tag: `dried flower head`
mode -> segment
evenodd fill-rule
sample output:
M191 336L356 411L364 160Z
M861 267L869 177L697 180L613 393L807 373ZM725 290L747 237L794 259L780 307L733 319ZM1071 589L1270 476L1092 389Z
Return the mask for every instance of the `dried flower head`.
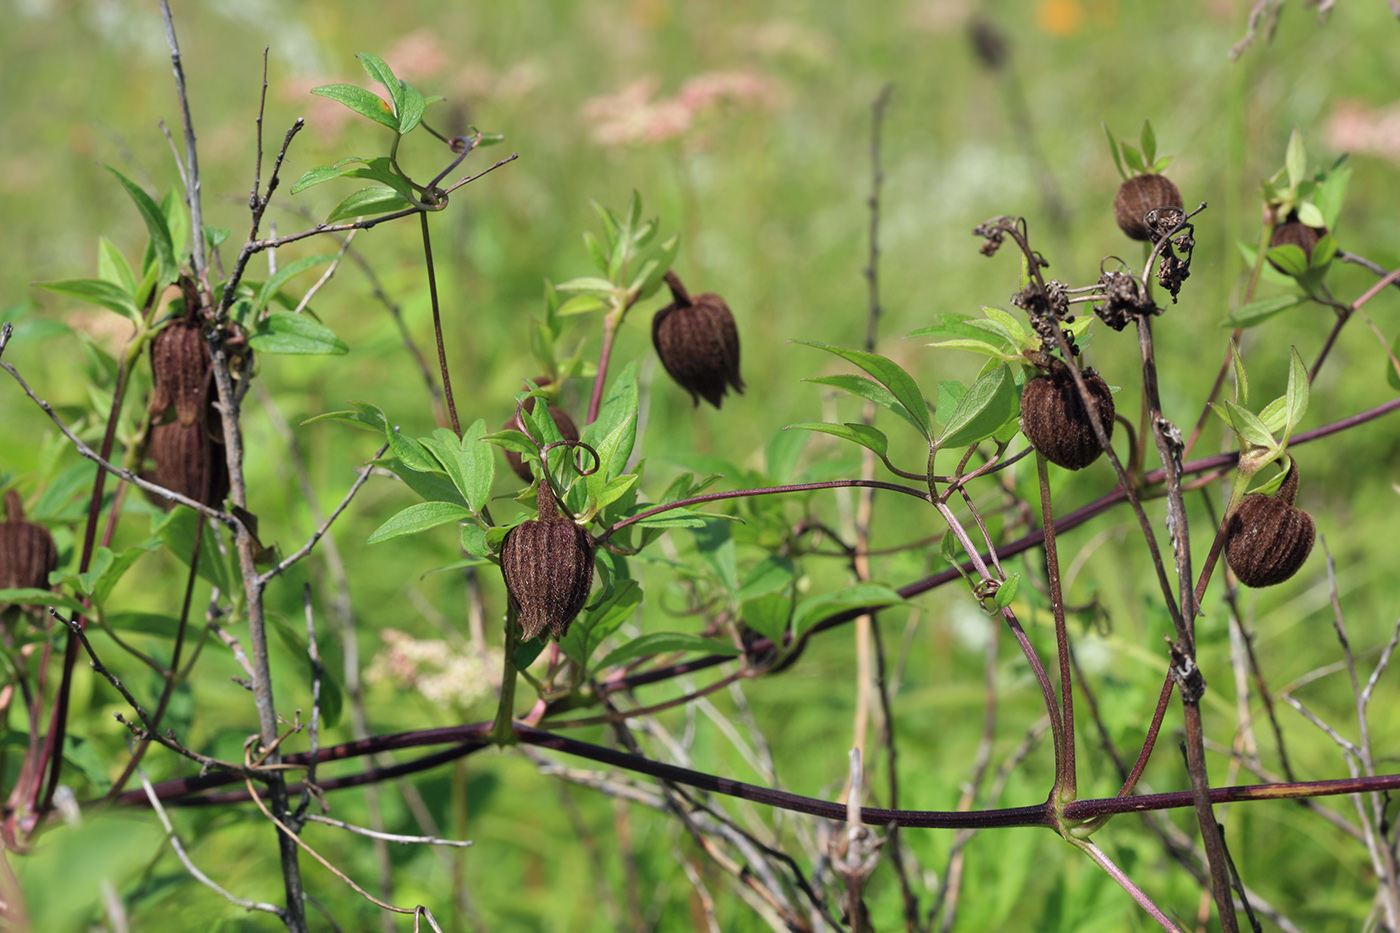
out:
M1232 515L1226 527L1225 548L1227 562L1242 584L1256 588L1279 584L1292 577L1301 567L1309 555L1315 539L1315 525L1307 512L1293 506L1300 476L1295 461L1278 492L1273 495L1256 493L1245 496Z
M26 520L24 516L22 500L17 491L11 489L6 492L5 499L7 518L0 525L0 589L47 589L49 573L56 568L58 556L54 540L48 528L40 524Z
M204 417L207 405L211 356L199 323L194 318L182 318L171 322L156 334L151 347L151 362L153 374L153 387L147 411L162 420L173 405L178 423L188 428Z
M147 451L156 468L150 478L158 484L212 508L217 508L229 494L229 480L225 455L221 444L214 442L202 420L188 427L176 422L151 426ZM162 507L170 508L169 500L159 499Z
M1121 331L1138 316L1154 314L1160 311L1139 285L1137 279L1129 273L1118 271L1103 272L1098 285L1106 301L1095 304L1095 312L1104 323L1116 331Z
M738 333L732 313L722 298L715 293L702 293L692 298L674 272L667 272L666 279L673 296L673 303L657 312L652 325L653 343L666 370L678 384L689 392L696 406L702 397L718 409L730 386L741 395L745 386L739 372L740 352Z
M1052 463L1071 470L1081 469L1096 461L1102 452L1090 416L1067 365L1052 357L1049 372L1028 381L1023 392L1021 422L1023 432L1032 445ZM1115 409L1109 387L1100 376L1086 370L1082 374L1107 437L1112 437Z
M581 438L576 424L568 413L551 404L548 408L551 417L563 438L568 441L576 442ZM520 453L512 450L504 450L505 457L512 471L524 482L528 483L533 480L530 468L524 461ZM508 419L502 426L502 430L513 430L529 433L521 417L517 415ZM531 397L526 399L522 407L525 412L534 412L536 397Z
M548 629L556 640L562 639L585 604L592 584L596 547L591 536L568 516L560 514L557 501L546 483L539 487L539 519L522 522L508 533L501 547L501 568L510 604L515 611L523 640L534 639Z
M1270 248L1291 244L1301 248L1306 258L1310 263L1313 251L1321 237L1328 234L1327 228L1312 227L1297 220L1294 213L1288 221L1275 227L1270 242ZM1278 271L1284 271L1276 264L1270 261Z
M1133 240L1153 242L1153 231L1147 226L1147 215L1152 211L1163 208L1183 209L1183 202L1180 193L1174 184L1162 174L1145 174L1132 177L1123 182L1115 196L1114 205L1115 218L1120 229Z

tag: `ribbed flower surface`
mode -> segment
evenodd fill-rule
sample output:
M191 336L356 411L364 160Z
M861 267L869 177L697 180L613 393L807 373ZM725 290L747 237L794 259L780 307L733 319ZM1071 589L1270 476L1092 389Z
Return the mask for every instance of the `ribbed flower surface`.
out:
M229 494L229 480L223 445L214 443L202 421L187 427L175 422L152 426L147 454L156 466L151 479L158 484L216 509Z
M14 489L6 493L7 520L0 523L0 589L23 588L48 589L48 575L56 567L58 555L52 535L46 527L24 519L21 499Z
M559 515L551 494L541 489L541 519L525 521L506 534L501 553L501 568L509 599L515 609L523 640L534 639L548 629L556 640L562 639L585 604L592 584L595 554L595 543L586 531L567 517Z
M1298 483L1298 468L1294 464L1277 495L1256 493L1245 496L1227 524L1225 550L1228 565L1243 584L1256 588L1276 585L1292 577L1301 567L1309 555L1315 539L1315 526L1308 512L1292 506Z
M694 404L698 405L701 397L719 409L729 387L742 394L745 385L740 375L740 350L738 332L732 312L722 298L714 293L702 293L692 299L673 273L668 273L667 280L674 298L673 303L657 312L652 325L653 342L662 364L674 380L691 394Z
M1021 422L1023 432L1032 445L1052 463L1071 470L1081 469L1093 463L1102 453L1089 413L1066 366L1057 360L1050 374L1038 376L1027 383L1023 392ZM1107 435L1111 438L1115 412L1111 393L1103 379L1096 375L1085 375L1085 381Z
M197 321L184 319L174 321L158 332L152 342L151 359L153 374L153 387L147 410L161 419L173 405L178 423L187 428L204 418L207 407L208 378L211 362L209 350Z
M1155 209L1166 207L1182 209L1183 205L1182 197L1174 184L1164 176L1152 174L1135 176L1125 181L1120 187L1114 202L1115 219L1120 229L1132 239L1142 241L1151 241L1151 235L1145 221L1147 213Z

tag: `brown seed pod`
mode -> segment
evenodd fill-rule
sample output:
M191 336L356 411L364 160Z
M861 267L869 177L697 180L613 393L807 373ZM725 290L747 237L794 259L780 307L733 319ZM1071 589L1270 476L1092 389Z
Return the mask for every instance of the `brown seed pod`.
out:
M1023 432L1032 445L1052 463L1071 470L1081 469L1093 463L1102 453L1091 419L1067 366L1059 360L1052 360L1050 372L1031 379L1025 386L1021 403L1021 424ZM1084 379L1106 433L1111 439L1115 413L1115 407L1108 386L1099 375L1085 373Z
M151 347L151 362L153 373L153 387L147 411L162 419L173 405L179 423L188 429L203 417L207 407L209 376L211 361L209 349L197 320L187 318L174 320L156 334Z
M557 641L566 635L570 625L585 605L592 583L596 546L590 535L570 518L559 513L557 502L547 485L541 485L539 492L539 519L525 521L511 530L503 541L501 553L501 568L511 606L515 610L522 638L527 641L536 638L547 629Z
M49 573L57 567L58 554L52 535L46 526L25 520L21 496L13 489L7 491L5 497L7 520L0 523L0 589L47 589Z
M576 424L566 411L550 404L548 410L561 435L565 440L575 442L581 438ZM524 462L521 453L510 450L504 450L505 457L512 471L525 483L532 482L533 478L529 466ZM520 416L515 416L508 419L502 426L502 430L514 430L529 434ZM527 398L522 407L527 412L533 412L536 397Z
M692 298L674 272L667 272L666 279L673 296L673 303L660 310L653 319L652 332L654 346L666 370L678 384L689 392L696 406L702 397L718 409L730 386L741 395L745 386L739 372L740 351L738 333L732 313L722 298L715 293L702 293Z
M1316 243L1329 232L1325 227L1317 228L1309 226L1296 219L1292 219L1275 227L1270 242L1270 248L1289 244L1300 246L1306 258L1310 263ZM1281 272L1285 271L1270 260L1271 264Z
M1292 577L1301 567L1309 555L1315 539L1315 525L1306 511L1293 507L1299 476L1295 460L1280 490L1274 495L1256 493L1245 496L1228 521L1225 536L1225 554L1229 566L1241 583L1254 588L1276 585Z
M1133 240L1151 241L1152 235L1145 219L1149 211L1160 208L1183 209L1182 197L1174 184L1164 176L1156 174L1134 176L1126 180L1120 187L1114 199L1115 218L1120 229Z
M156 466L150 479L158 484L212 508L218 508L229 493L229 479L223 446L212 439L202 421L187 428L176 422L151 426L147 454ZM166 509L172 506L171 500L156 498L157 503Z

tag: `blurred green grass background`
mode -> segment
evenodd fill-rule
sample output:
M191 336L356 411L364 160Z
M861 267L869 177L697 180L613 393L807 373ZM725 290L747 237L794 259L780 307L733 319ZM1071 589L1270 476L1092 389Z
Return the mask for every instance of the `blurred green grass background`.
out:
M286 193L303 170L349 155L381 155L387 132L308 92L316 84L364 81L353 53L372 50L425 93L447 96L427 117L439 129L474 124L507 140L468 158L466 171L512 151L521 159L459 191L433 225L458 406L466 420L504 421L520 378L534 375L525 322L541 312L542 282L591 273L579 231L595 228L590 199L621 209L634 189L682 242L677 268L692 289L722 292L739 319L747 394L698 411L655 365L646 324L659 299L637 310L619 339L618 360L644 359L648 492L658 495L677 461L703 454L761 470L766 443L786 423L859 418L857 401L829 398L801 377L847 370L791 338L858 346L866 329L870 103L886 82L894 88L884 134L880 348L935 393L938 379L971 378L980 362L900 339L935 314L1006 305L1018 275L1012 257L981 258L970 228L993 214L1023 214L1055 277L1087 285L1108 253L1139 261L1111 220L1116 177L1100 124L1129 140L1149 117L1189 207L1206 200L1190 282L1156 326L1167 413L1185 428L1196 420L1226 347L1219 322L1239 303L1244 271L1235 242L1258 240L1258 182L1278 169L1291 127L1302 126L1315 164L1353 149L1351 195L1338 231L1342 246L1390 268L1400 263L1397 24L1380 2L1340 3L1325 26L1298 3L1285 7L1275 39L1230 62L1248 5L1214 0L1182 6L1098 1L811 3L531 2L509 4L183 3L175 7L199 139L206 222L232 231L224 262L246 231L262 48L270 49L264 147L269 158L294 118L305 116L270 216L284 234L329 211L351 184ZM179 183L158 119L180 133L169 63L155 4L15 0L0 42L9 93L0 109L0 308L22 324L5 357L72 421L91 408L80 341L38 323L61 320L114 348L111 317L30 288L30 282L95 275L99 233L136 262L145 230L103 162L159 193ZM427 903L451 929L618 929L631 881L656 929L684 929L700 921L675 851L700 862L726 931L765 926L670 820L543 777L523 758L487 753L412 781L443 830L476 840L458 863L421 848L394 848L396 904ZM901 658L896 707L904 807L952 808L968 775L980 728L983 620L965 593L947 588L885 617L886 645ZM1400 434L1386 421L1302 449L1303 494L1333 557L1353 644L1371 660L1400 608L1395 494ZM1083 562L1068 601L1101 604L1100 631L1085 635L1080 652L1114 737L1132 753L1156 695L1166 623L1129 514L1117 511L1065 537L1062 560ZM1114 885L1045 832L984 833L969 844L960 929L1146 930L1149 924ZM412 433L433 427L421 382L363 274L347 264L314 306L353 349L345 358L263 357L258 377L291 425L357 398L375 402ZM1365 850L1295 804L1268 803L1230 808L1226 836L1246 881L1307 929L1355 929L1370 907ZM459 576L421 574L456 558L448 530L368 548L359 542L411 497L400 486L373 481L336 528L351 578L361 656L381 650L381 628L460 640L466 609ZM844 780L854 695L851 638L840 631L821 640L792 671L745 687L786 789L830 798ZM1322 548L1290 584L1240 599L1275 691L1337 659ZM135 916L151 928L263 928L185 878L146 835L108 834ZM179 813L197 860L229 889L263 900L280 895L269 831L247 813ZM252 502L265 538L291 551L315 527L272 421L256 400L248 408ZM226 652L211 643L178 725L192 745L235 757L253 719ZM1348 326L1316 387L1305 430L1392 398L1376 341L1359 323ZM355 240L425 348L432 337L415 223L365 231ZM1 473L25 489L76 459L11 383L5 390ZM1312 359L1332 321L1322 309L1302 308L1244 336L1255 400L1282 392L1290 344ZM1098 837L1162 905L1192 917L1198 889L1146 830L1122 818ZM365 435L320 422L295 431L324 511L338 501L375 443ZM1209 737L1230 745L1236 720L1223 605L1216 582L1201 620ZM371 726L379 733L488 717L485 704L447 707L380 683L369 692ZM1025 664L1002 645L999 763L1036 718L1038 701ZM119 698L84 671L75 698L81 731L106 760L120 760ZM662 722L692 734L694 767L764 783L714 724L676 712ZM1344 761L1326 739L1287 709L1280 714L1300 778L1343 777ZM1098 326L1088 358L1119 386L1119 411L1137 411L1133 342ZM174 562L151 557L121 589L131 607L172 609ZM891 545L938 533L930 516L877 497L876 540ZM346 929L373 927L376 911L312 866L309 883ZM368 844L313 826L312 842L364 884L378 872ZM1011 777L1003 804L1037 801L1050 781L1050 751L1042 744ZM1351 722L1344 672L1301 686L1299 695L1333 724ZM966 33L971 16L986 16L1009 42L1005 71L979 64ZM681 597L653 574L643 628L681 629ZM1083 725L1081 795L1112 794L1117 780ZM953 834L915 830L902 836L936 886ZM1379 688L1371 734L1379 750L1400 740L1393 674ZM877 929L899 925L899 889L886 862L869 891ZM269 605L297 626L303 579L325 588L322 570L308 567L273 588ZM926 574L938 559L918 551L878 559L877 577L898 586ZM1108 488L1109 469L1055 479L1067 510ZM276 656L283 713L309 702L296 659ZM855 475L856 456L826 439L810 440L803 459ZM1156 790L1185 787L1180 761L1165 741L1147 775ZM811 822L769 813L772 837L802 852ZM42 845L25 880L41 905L57 884ZM407 805L392 791L380 797L390 829L418 832ZM1336 294L1349 300L1370 284L1370 274L1345 266L1333 272ZM1390 340L1398 331L1394 290L1368 306ZM440 152L418 138L405 144L408 165L430 174ZM335 794L332 815L364 823L363 792ZM1199 497L1192 502L1198 564L1209 544L1209 517ZM922 462L914 441L890 426L896 463ZM1219 755L1210 762L1216 783L1249 781ZM280 264L329 247L314 241L278 251ZM183 766L153 753L152 778L183 773ZM827 496L812 507L837 522L843 499ZM1222 433L1210 423L1197 451L1218 451ZM500 584L485 572L488 607L500 608ZM1062 226L1047 207L1047 183L1064 207ZM1258 728L1265 763L1277 761L1267 728ZM587 401L583 384L565 388L576 413ZM685 560L692 542L676 534L673 555ZM1032 637L1049 635L1043 601ZM345 722L322 741L348 738Z

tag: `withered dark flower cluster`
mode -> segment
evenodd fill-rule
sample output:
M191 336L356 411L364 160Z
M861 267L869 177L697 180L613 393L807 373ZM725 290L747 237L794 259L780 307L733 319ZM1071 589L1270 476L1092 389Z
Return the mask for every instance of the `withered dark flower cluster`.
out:
M569 414L557 406L551 405L547 409L561 435L566 441L577 442L580 438L578 427ZM513 472L524 482L528 483L533 480L530 468L524 461L521 454L511 450L504 450L506 460ZM522 418L518 414L506 420L501 430L514 430L530 434ZM533 413L537 397L531 397L526 399L522 407L526 413ZM548 381L541 381L539 385L544 386Z
M564 638L572 622L586 604L593 577L596 545L586 530L560 511L557 500L547 483L541 483L538 494L539 519L525 521L511 530L504 539L500 556L502 572L510 604L515 613L524 640L532 640L548 630L556 640Z
M6 520L0 523L0 589L47 589L49 574L57 567L58 555L54 540L48 528L25 519L21 496L12 488L5 493ZM8 608L0 603L0 609Z
M1051 358L1047 372L1028 381L1023 392L1021 404L1021 424L1023 432L1034 448L1054 464L1072 470L1082 469L1097 460L1102 452L1091 418L1067 365L1059 359ZM1102 378L1090 370L1083 370L1082 374L1097 414L1108 437L1112 437L1115 408L1110 390Z
M152 419L146 442L147 455L155 466L147 477L158 484L211 507L217 507L229 494L229 479L218 416L212 407L210 351L193 304L187 295L188 314L169 323L153 338L150 356L153 374L153 389L147 405ZM168 500L157 500L162 507L170 507Z
M701 397L718 409L729 387L742 395L745 385L740 375L740 349L737 329L732 312L722 298L714 293L702 293L692 298L676 274L668 271L665 278L673 297L673 303L657 312L652 323L653 342L662 364L675 381L690 393L696 407Z
M1095 313L1108 326L1119 332L1139 316L1158 314L1160 310L1140 286L1138 280L1129 273L1115 270L1103 272L1098 284L1103 301L1095 303Z
M1227 562L1242 584L1256 588L1276 585L1292 577L1301 567L1309 555L1315 539L1315 526L1309 514L1293 505L1299 484L1299 472L1295 461L1278 492L1273 495L1256 493L1244 496L1226 526L1225 549Z

